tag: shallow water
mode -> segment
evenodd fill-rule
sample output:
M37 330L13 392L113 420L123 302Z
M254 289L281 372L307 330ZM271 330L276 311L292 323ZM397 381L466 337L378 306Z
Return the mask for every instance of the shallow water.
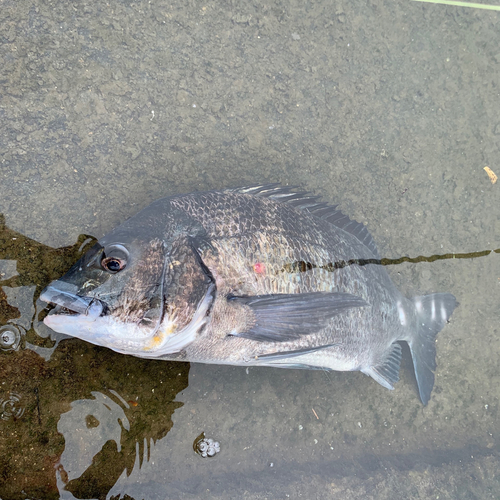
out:
M42 325L39 314L45 305L35 299L44 285L64 272L90 242L86 235L99 237L155 199L177 193L267 182L295 185L314 192L369 227L382 256L389 259L494 250L500 248L499 183L492 184L482 168L500 172L499 13L410 2L217 2L173 1L46 2L2 0L0 12L0 211L6 219L0 222L0 325L16 325L20 349L0 351L0 499L32 498L241 499L288 498L348 499L353 498L499 498L499 342L500 254L467 259L452 259L387 266L393 280L407 296L440 291L453 293L461 304L438 338L436 384L427 408L419 402L410 362L403 363L400 381L391 393L363 374L176 364L131 358L72 339L60 339ZM202 458L192 447L201 433L221 443L214 458Z

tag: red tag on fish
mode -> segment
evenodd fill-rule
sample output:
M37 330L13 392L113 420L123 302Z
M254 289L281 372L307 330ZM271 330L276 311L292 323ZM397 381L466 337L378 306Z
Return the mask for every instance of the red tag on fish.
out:
M253 265L255 273L259 274L263 274L265 271L265 264L261 262L258 262Z

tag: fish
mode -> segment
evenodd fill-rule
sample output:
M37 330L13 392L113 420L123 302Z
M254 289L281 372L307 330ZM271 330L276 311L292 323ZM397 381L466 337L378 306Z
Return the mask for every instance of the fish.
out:
M393 389L399 377L403 341L409 345L420 398L425 406L430 399L436 367L436 335L448 322L458 303L451 293L439 293L407 298L395 287L380 259L374 240L366 227L343 214L337 206L320 201L318 196L276 184L262 185L177 195L157 200L103 237L60 278L49 284L39 298L53 306L43 321L53 330L118 352L143 358L205 363L346 371L361 371L387 389Z

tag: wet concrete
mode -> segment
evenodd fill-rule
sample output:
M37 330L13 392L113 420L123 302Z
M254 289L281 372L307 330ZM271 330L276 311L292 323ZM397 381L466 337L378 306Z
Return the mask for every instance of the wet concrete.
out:
M349 216L367 224L384 258L468 252L500 247L499 184L492 184L483 167L500 172L499 13L410 2L166 2L162 1L46 2L3 0L0 15L0 207L9 230L53 249L73 245L83 233L98 237L157 198L176 193L266 182L299 185L340 206ZM361 374L302 372L191 365L187 387L187 366L178 370L185 384L176 384L176 368L125 357L72 340L64 340L47 362L32 350L0 353L1 397L14 416L16 405L24 405L21 417L0 420L0 496L3 500L50 491L53 498L88 498L127 494L135 498L327 498L496 498L498 490L500 255L394 266L390 276L408 296L442 290L453 293L460 303L450 323L438 336L436 385L428 407L421 407L408 362L395 391L389 392ZM87 473L71 481L66 467L87 455L76 451L70 460L57 425L72 408L94 408L97 391L121 406L131 431L121 423L122 451L109 440ZM38 318L33 298L48 278L39 248L31 259L37 279L3 283L1 319L29 327ZM192 442L202 432L220 442L221 453L206 461L193 452ZM28 251L6 257L30 263ZM160 401L150 392L169 382ZM96 426L89 413L84 429ZM108 390L116 390L129 409Z

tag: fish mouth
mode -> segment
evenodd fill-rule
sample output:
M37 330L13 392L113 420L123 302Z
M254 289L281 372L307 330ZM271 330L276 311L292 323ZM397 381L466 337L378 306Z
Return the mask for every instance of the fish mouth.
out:
M71 310L66 307L62 306L51 303L47 306L48 315L60 315L73 316L81 314L79 313Z
M103 315L107 309L105 303L93 297L86 297L76 294L74 285L60 281L50 285L43 290L40 296L41 300L54 306L49 312L48 316L52 316L56 315L63 316L76 316L83 315L91 319L95 319Z

